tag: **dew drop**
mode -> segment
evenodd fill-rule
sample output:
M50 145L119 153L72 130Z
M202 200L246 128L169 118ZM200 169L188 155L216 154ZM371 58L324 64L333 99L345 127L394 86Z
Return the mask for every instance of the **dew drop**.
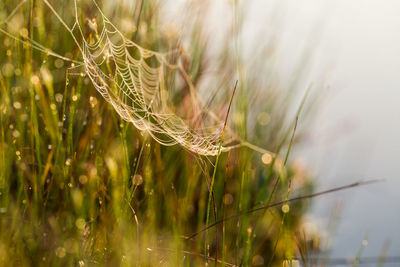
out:
M288 204L284 204L282 207L282 212L284 213L288 213L290 209L290 208Z

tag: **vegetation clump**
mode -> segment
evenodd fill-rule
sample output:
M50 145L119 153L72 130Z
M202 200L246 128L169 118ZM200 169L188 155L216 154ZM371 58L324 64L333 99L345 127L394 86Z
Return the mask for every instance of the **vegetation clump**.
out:
M130 5L124 1L73 1L24 0L4 0L0 5L0 265L15 266L194 266L214 263L221 266L279 266L301 258L305 251L319 251L318 234L309 235L301 231L308 201L289 201L293 197L312 193L313 185L308 172L299 162L290 159L289 155L302 131L295 126L305 122L312 106L299 102L298 91L305 91L300 81L309 62L302 59L302 69L296 69L291 82L281 81L274 52L275 42L258 43L255 49L256 57L245 57L241 48L243 16L240 3L225 3L225 9L232 10L232 23L228 25L224 42L212 47L207 15L211 4L190 1L185 8L185 28L179 36L175 25L165 25L165 6L155 0L139 0Z

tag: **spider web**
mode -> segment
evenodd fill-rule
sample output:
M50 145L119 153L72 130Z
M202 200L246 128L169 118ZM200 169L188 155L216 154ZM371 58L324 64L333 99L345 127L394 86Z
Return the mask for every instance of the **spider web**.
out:
M230 129L226 128L230 137L220 146L223 123L213 112L202 107L202 100L191 81L190 76L182 66L181 57L181 51L177 50L162 53L143 48L123 35L118 29L105 15L95 0L92 0L99 12L102 25L102 31L98 32L97 20L87 20L88 25L95 34L95 39L87 40L79 22L77 1L74 0L75 14L75 21L72 27L68 26L47 0L43 1L71 35L82 54L83 62L76 61L62 56L41 45L33 40L26 41L12 35L0 27L1 32L14 39L30 45L34 48L53 56L76 63L83 67L93 85L106 101L110 103L122 119L132 123L138 129L151 135L154 140L165 146L179 145L188 150L199 155L213 156L221 152L242 146L246 146L253 150L273 155L273 153L242 140ZM169 100L169 93L179 82L179 76L187 88L188 87L193 111L191 118L185 120L174 111ZM27 1L23 0L0 25L4 23ZM74 33L77 28L81 36L80 43Z
M97 24L94 20L89 22L96 33L96 41L93 45L84 39L82 48L85 72L88 76L97 90L113 107L123 120L133 123L139 130L148 132L159 144L168 146L178 144L190 151L200 155L217 155L222 127L219 123L206 127L192 127L173 111L168 100L169 88L175 81L169 82L167 80L175 80L176 76L175 72L180 73L190 89L190 94L195 113L199 114L201 109L198 105L199 103L187 74L183 69L179 59L179 51L173 51L165 54L145 49L128 39L101 13L103 25L101 32L97 34ZM223 146L223 151L231 148ZM76 23L81 32L80 24Z

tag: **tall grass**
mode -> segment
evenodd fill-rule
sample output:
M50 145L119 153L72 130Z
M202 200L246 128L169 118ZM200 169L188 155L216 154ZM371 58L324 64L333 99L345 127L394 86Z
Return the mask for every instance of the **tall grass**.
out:
M125 30L126 36L146 48L164 52L180 46L185 52L185 66L193 82L207 98L208 108L215 111L241 137L275 153L279 156L270 158L246 147L219 154L215 157L204 157L190 153L178 146L164 147L120 118L110 105L105 102L79 68L71 68L71 63L41 52L32 46L31 39L66 57L80 61L79 51L72 38L41 0L28 0L1 28L21 40L17 41L3 33L0 36L0 266L194 266L208 264L223 266L281 266L283 261L299 257L299 244L306 242L298 232L308 201L287 202L258 213L245 213L249 209L288 199L288 188L294 196L313 192L313 185L308 174L289 155L299 133L294 131L296 116L293 112L297 107L299 87L297 83L303 69L298 69L288 88L282 88L273 53L275 42L260 42L257 58L249 59L242 57L240 35L243 16L239 13L224 43L210 52L207 16L208 4L193 1L187 8L187 25L180 38L173 26L165 27L161 1L139 0L127 7L125 1L103 3L104 10L118 26L132 25ZM187 88L178 84L172 90L174 109L180 115L189 109ZM70 1L51 1L52 5L68 24L72 22L73 7ZM18 0L5 0L0 3L0 21L5 20L18 4ZM96 17L96 10L88 0L81 13L82 21ZM306 123L308 104L300 115L298 123ZM238 79L237 92L229 105L234 81ZM198 234L192 235L216 221L220 223ZM222 219L237 212L243 214L226 221ZM236 13L241 10L243 3L236 3Z

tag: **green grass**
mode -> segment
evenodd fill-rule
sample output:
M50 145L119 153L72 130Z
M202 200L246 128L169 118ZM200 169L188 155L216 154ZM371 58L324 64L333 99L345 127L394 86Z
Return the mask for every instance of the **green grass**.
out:
M284 213L280 205L261 212L248 213L225 221L221 218L286 199L291 182L297 184L291 194L296 196L312 192L313 184L308 174L300 170L289 155L299 133L293 131L297 116L291 112L297 108L297 92L305 90L297 86L296 79L303 74L300 68L289 88L279 88L279 74L274 68L277 63L266 56L275 44L267 42L260 50L263 56L249 60L239 59L240 45L231 46L240 39L233 34L215 57L208 56L207 38L202 33L209 26L201 14L194 14L185 33L190 42L184 49L188 55L185 64L194 84L202 87L202 81L209 81L217 93L207 107L220 115L221 122L227 117L229 126L242 138L280 155L269 164L263 164L260 153L245 147L221 153L214 157L198 156L183 149L178 145L170 147L161 146L147 134L139 131L130 123L125 122L94 88L87 76L73 75L76 69L68 69L72 64L41 52L31 46L28 37L64 56L80 61L81 56L71 36L41 0L28 0L1 28L24 40L25 44L0 32L0 266L200 266L205 264L223 266L230 264L245 266L281 266L284 260L300 257L298 245L307 242L298 236L301 220L307 208L308 201L290 202L290 212ZM119 25L126 18L139 28L126 36L144 47L160 51L166 51L180 46L185 37L175 39L161 32L162 19L159 1L137 1L136 9L130 13L116 3L112 10L106 10L112 21ZM187 108L185 88L177 82L172 101L177 113L183 114ZM67 1L51 1L57 12L72 26L73 5ZM0 3L0 21L4 20L20 2L16 0L5 0ZM82 20L96 16L96 9L87 1L81 15ZM221 220L219 224L191 238L187 238L212 223ZM307 105L298 122L305 123L311 106ZM230 102L234 80L239 80L231 107ZM261 113L271 119L266 123L256 119ZM271 82L265 82L262 72L269 74ZM210 75L209 69L218 68L218 75ZM252 72L252 66L258 66L259 72ZM239 19L235 27L241 27ZM228 105L232 109L228 117Z

